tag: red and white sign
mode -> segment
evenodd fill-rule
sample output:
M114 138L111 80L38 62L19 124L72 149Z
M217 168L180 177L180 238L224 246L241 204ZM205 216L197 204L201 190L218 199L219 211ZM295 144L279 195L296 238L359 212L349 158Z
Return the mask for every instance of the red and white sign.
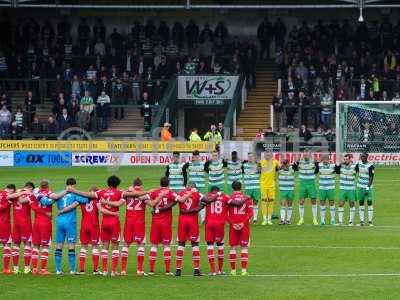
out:
M134 165L139 166L148 166L167 165L171 163L173 158L171 153L72 153L72 166L130 166ZM192 154L190 153L181 153L181 162L184 163L191 161ZM206 153L200 153L200 160L207 161L210 157L210 155Z

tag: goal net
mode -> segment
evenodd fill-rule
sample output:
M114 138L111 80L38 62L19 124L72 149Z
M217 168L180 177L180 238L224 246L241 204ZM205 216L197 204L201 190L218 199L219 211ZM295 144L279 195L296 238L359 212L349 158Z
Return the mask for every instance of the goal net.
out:
M393 164L400 164L400 140L399 135L400 131L400 101L385 102L379 101L338 101L336 104L336 151L340 158L345 153L358 154L364 152L368 152L376 158L382 157L382 163Z

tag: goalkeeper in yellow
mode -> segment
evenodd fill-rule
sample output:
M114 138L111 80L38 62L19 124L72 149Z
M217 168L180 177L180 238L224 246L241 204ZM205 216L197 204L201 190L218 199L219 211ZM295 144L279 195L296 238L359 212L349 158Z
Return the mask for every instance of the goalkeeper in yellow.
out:
M272 152L264 152L264 159L261 159L260 163L261 171L260 180L261 202L261 209L263 217L262 225L272 225L272 217L274 205L274 201L276 197L276 178L277 172L280 168L280 164L278 160L274 159Z

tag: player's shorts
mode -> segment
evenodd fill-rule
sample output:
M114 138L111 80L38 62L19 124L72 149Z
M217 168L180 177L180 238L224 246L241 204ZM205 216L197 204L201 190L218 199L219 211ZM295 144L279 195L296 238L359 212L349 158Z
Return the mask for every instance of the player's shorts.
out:
M205 226L205 239L207 243L224 243L224 239L225 223L218 222L212 221L206 221Z
M57 221L56 224L56 243L61 244L65 242L66 239L68 244L74 244L76 243L77 233L76 226L76 222L71 223L69 222Z
M250 189L246 190L245 188L245 195L252 199L254 203L258 203L261 197L261 193L259 188L255 189Z
M276 199L276 187L274 186L264 186L261 181L260 189L261 197L261 199L266 199L271 201L272 200Z
M152 221L150 233L150 238L151 244L157 245L158 244L168 245L171 243L172 237L172 221L169 217L165 219L153 219Z
M314 181L310 182L305 182L300 181L300 188L299 199L315 199L317 198L317 194L316 190L315 183Z
M357 200L360 201L366 201L364 200L371 201L371 203L374 199L374 194L373 189L368 190L370 191L365 191L367 190L363 188L357 188Z
M235 230L232 225L231 227L230 225L229 240L230 246L232 247L236 246L247 247L249 243L250 233L250 228L247 224L240 230Z
M145 242L145 224L144 220L140 220L140 221L130 219L126 219L125 221L124 230L124 241L128 244L135 242L138 244L141 244Z
M82 245L87 245L89 244L94 245L99 245L100 229L98 225L99 224L95 224L89 223L90 224L83 223L81 224L80 235L80 241Z
M221 192L225 192L226 190L226 185L224 184L215 184L209 183L208 188L208 192L211 192L211 188L215 186L218 187Z
M335 190L333 189L328 190L322 189L320 189L319 192L319 197L320 201L334 201L335 199Z
M280 190L280 200L283 201L293 201L294 199L294 191L292 190Z
M200 237L199 236L199 229L198 218L193 218L193 216L180 216L179 219L178 224L178 228L177 237L179 242L191 241L192 242L199 242Z
M11 243L11 223L7 222L9 223L4 223L0 224L0 243L2 244Z
M341 189L339 193L339 199L340 201L344 201L355 202L356 200L356 194L355 190L345 190Z
M32 241L33 245L49 246L51 242L52 230L52 224L50 220L47 222L34 222L32 232Z
M14 222L12 230L12 239L13 243L20 244L18 243L25 242L29 242L31 241L32 227L31 220L25 221L18 220Z
M106 219L103 218L102 222L101 227L100 237L102 242L111 242L115 243L120 241L120 222L118 218L114 218Z
M197 189L201 194L206 195L208 192L208 190L206 186L202 187L197 188Z

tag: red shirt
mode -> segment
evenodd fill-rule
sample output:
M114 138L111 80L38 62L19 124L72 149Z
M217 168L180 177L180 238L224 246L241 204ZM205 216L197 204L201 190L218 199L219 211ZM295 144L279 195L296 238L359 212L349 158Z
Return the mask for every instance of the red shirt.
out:
M82 217L81 223L90 226L90 225L94 225L98 226L99 224L99 213L97 205L98 205L99 201L98 199L91 199L88 203L80 205L81 209Z
M14 199L12 203L13 209L13 215L14 223L23 222L27 221L31 222L31 204L34 200L36 201L35 195L31 194L25 194L25 195L21 197L25 197L30 201L27 203L19 204L18 199ZM18 220L18 222L15 221Z
M126 220L132 220L136 222L144 222L145 220L146 203L142 200L139 200L139 197L126 197ZM144 190L140 187L135 187L134 186L133 191L142 191Z
M11 202L7 199L8 193L5 191L0 191L0 224L6 224L11 222L10 211L11 206Z
M220 193L220 194L215 201L209 204L207 204L206 209L206 222L211 222L209 221L216 222L225 223L226 221L228 209L228 204L230 200L230 197L222 193ZM214 192L209 194L211 194L211 195L216 193Z
M35 222L48 222L52 219L46 214L48 213L52 213L52 206L42 206L39 201L38 202L36 198L29 204L31 204L31 208L35 211ZM43 196L48 197L53 193L51 190L47 189L39 189L38 193Z
M240 200L247 199L245 203L240 206L231 206L233 205L228 206L228 218L229 222L235 224L239 223L243 223L248 226L249 221L253 214L253 203L251 199L246 196L241 192L237 191L235 191L231 196L232 201L233 200Z
M97 191L96 194L97 199L104 199L111 202L116 202L122 199L123 197L123 191L122 191L118 189L109 187L109 188ZM101 204L103 207L112 212L119 212L119 207L112 206L106 205ZM103 219L114 218L118 218L118 216L107 215L103 215Z
M184 202L179 202L180 211L181 210L187 210L199 207L202 196L203 197L201 193L197 192L195 192ZM198 213L186 214L184 214L180 213L180 217L197 219L198 217ZM190 193L191 188L189 188L182 191L178 194L179 196L184 197L189 191Z
M168 192L157 205L155 208L158 209L162 208L170 204L175 202L178 196L178 194L174 192L167 188L161 188L149 194L149 197L153 200L157 198L162 191L166 191ZM172 219L172 207L169 209L156 214L157 213L153 214L153 220L158 219Z

